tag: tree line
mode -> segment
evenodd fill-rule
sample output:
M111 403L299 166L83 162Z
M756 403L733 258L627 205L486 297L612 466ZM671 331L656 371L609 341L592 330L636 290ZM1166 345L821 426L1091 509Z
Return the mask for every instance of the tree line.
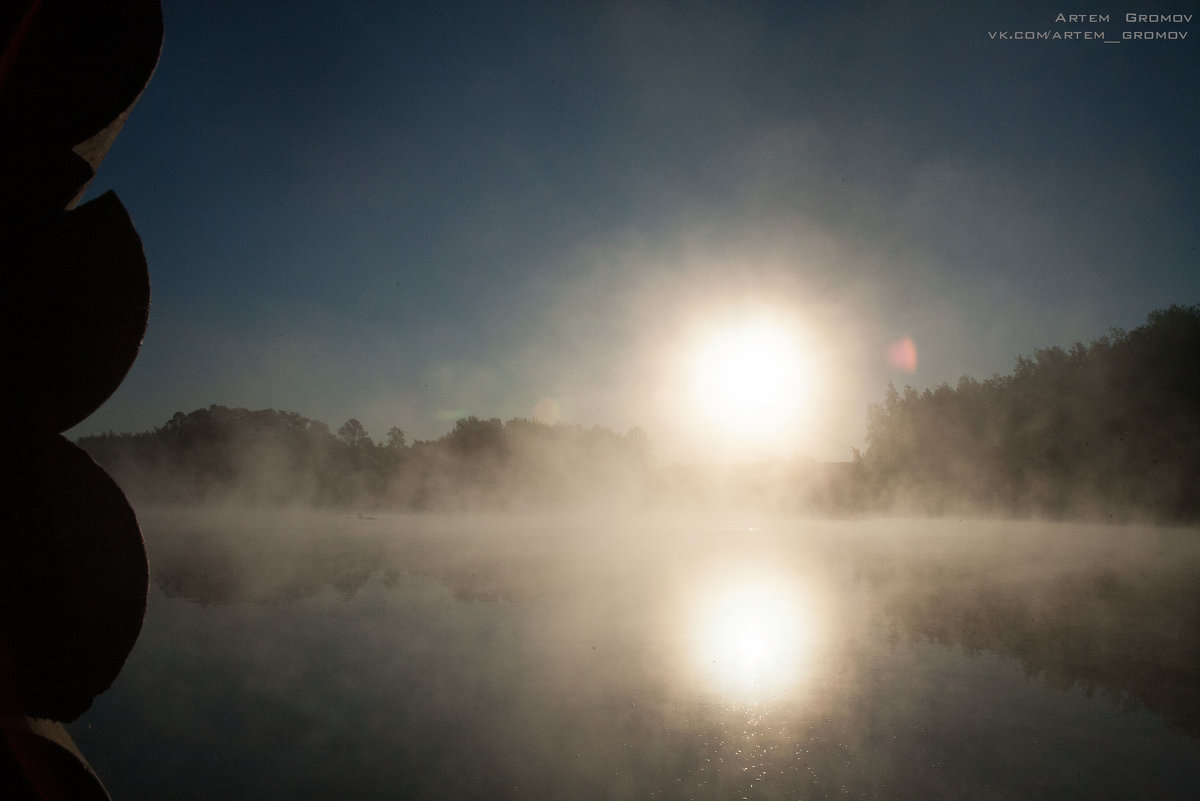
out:
M1007 513L1072 517L1155 517L1177 521L1200 518L1200 306L1173 306L1150 313L1145 324L1127 333L1116 329L1089 344L1038 349L1029 357L1018 357L1013 373L981 381L968 377L921 392L907 386L900 390L889 384L884 401L868 409L866 453L855 453L855 476L862 505L874 509L897 508L924 513Z
M867 410L866 448L847 463L817 464L811 461L735 466L654 465L647 436L638 428L622 434L600 427L549 425L531 419L462 418L440 439L409 443L402 428L394 425L377 444L357 419L348 420L333 433L327 425L292 412L214 407L174 415L164 426L145 433L90 436L77 441L136 498L158 503L196 503L225 500L262 504L296 503L420 510L545 509L598 502L639 506L662 504L694 509L724 505L782 513L1016 515L1101 518L1133 517L1191 521L1200 518L1200 306L1173 306L1150 313L1145 324L1128 332L1115 329L1092 343L1039 349L1017 359L1013 372L981 381L970 377L922 391L888 385L883 401Z
M409 443L401 427L393 426L377 444L357 419L349 419L333 433L327 425L292 412L211 406L185 414L179 411L161 427L139 434L104 434L80 438L77 443L110 472L134 499L160 504L238 502L259 505L309 504L319 506L428 510L556 507L593 498L631 500L643 483L650 443L639 428L622 435L604 427L552 426L533 420L468 417L458 420L449 432L436 440Z

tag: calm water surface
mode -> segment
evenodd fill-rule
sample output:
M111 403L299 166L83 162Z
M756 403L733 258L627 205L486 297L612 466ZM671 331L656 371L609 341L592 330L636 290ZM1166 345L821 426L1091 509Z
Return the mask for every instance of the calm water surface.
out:
M939 521L608 521L603 523L521 518L495 520L338 515L143 511L153 582L142 637L118 680L70 730L115 799L453 799L1200 798L1200 531L1138 527Z

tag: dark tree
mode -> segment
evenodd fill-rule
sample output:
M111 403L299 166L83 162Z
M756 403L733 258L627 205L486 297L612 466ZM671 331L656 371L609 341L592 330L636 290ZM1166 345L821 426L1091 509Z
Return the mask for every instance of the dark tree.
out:
M897 503L928 513L966 510L1089 516L1132 515L1190 519L1200 516L1200 494L1194 490L1200 480L1200 307L1174 306L1149 314L1146 324L1130 332L1114 331L1090 344L1036 349L1031 357L1018 357L1012 374L982 381L964 377L954 389L945 384L922 393L908 386L901 393L890 385L883 403L868 410L867 451L859 457L863 478L879 506Z
M337 434L340 441L353 448L365 447L373 444L366 430L357 419L351 418L344 423L338 430Z
M387 432L385 441L387 449L398 450L405 448L406 444L406 439L404 431L399 426L392 426Z

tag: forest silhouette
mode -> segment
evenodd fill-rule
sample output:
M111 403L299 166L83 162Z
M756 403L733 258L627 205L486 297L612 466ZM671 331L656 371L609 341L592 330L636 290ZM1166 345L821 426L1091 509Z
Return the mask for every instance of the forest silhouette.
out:
M1173 306L1149 314L1146 324L1127 333L1116 329L1090 344L1037 349L1031 357L1018 357L1013 373L981 381L964 376L953 389L946 384L923 392L889 385L885 400L868 411L866 454L856 454L857 477L868 506L926 513L1012 513L1064 517L1148 516L1174 520L1197 518L1200 508L1200 306Z
M438 440L410 442L396 425L376 444L358 420L348 420L334 433L327 425L292 412L214 406L172 416L163 426L145 433L87 436L77 441L137 499L154 503L238 502L259 505L292 504L427 511L573 508L591 503L630 505L719 503L785 513L980 515L1191 521L1200 514L1200 306L1173 306L1150 313L1145 324L1128 332L1116 330L1086 345L1044 347L1017 359L1013 373L980 381L970 377L922 391L888 385L884 400L868 409L865 452L855 451L851 463L818 464L810 461L720 467L654 464L650 440L639 428L621 435L607 428L543 424L535 420L465 417Z
M427 511L522 509L584 503L588 498L628 496L636 490L648 464L648 440L638 428L622 435L601 427L553 426L530 420L469 417L457 420L452 430L437 440L408 443L402 429L393 426L382 443L375 443L358 420L350 419L334 434L327 425L292 412L212 406L185 414L177 413L159 429L139 434L108 434L83 438L77 443L114 472L123 487L142 502L192 504L223 502L268 505L306 504L323 507L356 507Z

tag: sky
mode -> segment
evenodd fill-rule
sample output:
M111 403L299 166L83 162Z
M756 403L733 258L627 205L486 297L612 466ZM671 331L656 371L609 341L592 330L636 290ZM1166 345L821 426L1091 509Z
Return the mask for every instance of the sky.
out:
M164 0L165 40L160 65L88 192L117 191L141 234L153 282L149 327L140 355L117 393L67 436L152 430L175 414L214 404L293 411L336 427L355 417L378 442L395 425L413 439L435 439L466 415L645 430L662 460L793 458L842 460L864 445L868 404L882 401L888 382L922 388L1010 372L1018 356L1139 326L1156 307L1200 302L1200 22L1126 22L1130 8L1097 5L1071 10L1040 3L660 2L537 3L240 2ZM787 360L761 369L792 375L787 413L754 432L709 414L688 366L707 332L730 330L772 320L792 338ZM1097 39L1015 38L1025 34L1104 33ZM1107 15L1110 21L1056 21L1059 13ZM1186 3L1165 11L1189 15L1200 8ZM1121 38L1147 32L1173 38Z

